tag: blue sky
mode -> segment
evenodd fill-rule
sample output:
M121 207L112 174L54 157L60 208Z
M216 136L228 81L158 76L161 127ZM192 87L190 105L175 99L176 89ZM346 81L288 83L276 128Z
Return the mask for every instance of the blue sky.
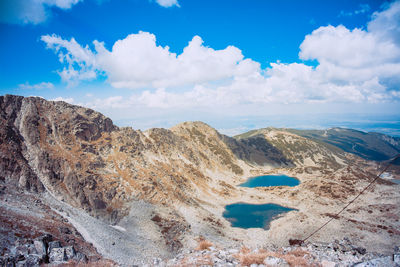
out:
M185 120L202 120L227 133L233 134L256 127L276 126L301 127L347 126L355 118L374 118L370 125L390 120L394 130L375 129L379 131L399 134L400 64L400 1L340 1L206 0L20 0L1 0L0 5L0 94L31 95L60 100L93 108L109 116L119 125L128 125L135 128L168 127ZM332 117L344 119L332 121Z

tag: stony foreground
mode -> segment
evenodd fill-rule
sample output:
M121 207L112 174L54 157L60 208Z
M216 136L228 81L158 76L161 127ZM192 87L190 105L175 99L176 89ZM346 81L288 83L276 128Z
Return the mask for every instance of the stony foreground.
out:
M197 250L186 250L175 258L166 262L157 259L152 264L156 266L249 266L253 267L274 266L321 266L325 267L344 266L400 266L400 247L395 247L392 255L385 255L374 253L369 253L363 248L352 245L348 238L340 241L336 240L331 243L321 243L315 244L309 243L300 247L296 246L271 249L258 249L252 250L245 247L238 249L219 249L212 246L212 243L205 241L201 241Z
M369 253L363 248L352 245L349 239L345 239L340 241L336 240L331 243L311 243L301 246L295 246L279 248L259 249L252 250L246 247L225 249L214 247L212 243L203 239L199 239L199 246L195 249L189 250L185 249L173 259L165 260L157 258L153 259L152 262L144 262L138 265L131 264L127 266L248 266L253 267L276 266L320 266L324 267L345 266L355 266L359 267L376 266L385 266L389 267L400 266L400 246L395 247L392 255L385 255L374 253ZM112 261L104 260L93 262L88 262L88 258L84 254L75 251L74 246L69 246L63 247L59 241L53 239L52 235L45 235L30 241L25 244L17 244L12 248L10 253L0 258L0 266L30 266L28 267L40 266L47 263L51 266L119 266Z

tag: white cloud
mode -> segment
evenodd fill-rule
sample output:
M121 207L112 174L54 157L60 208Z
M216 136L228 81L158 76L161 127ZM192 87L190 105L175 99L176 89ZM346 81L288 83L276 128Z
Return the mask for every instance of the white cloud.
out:
M41 37L41 40L46 43L47 48L55 51L58 55L60 63L64 64L66 66L62 70L58 72L62 79L70 85L77 85L79 81L84 80L91 80L96 78L95 61L95 57L94 53L90 50L88 46L84 47L78 44L74 38L71 38L71 40L65 40L58 36L54 35L46 35Z
M33 90L49 89L53 89L55 85L50 82L43 82L36 84L34 84L32 85L27 82L26 83L18 85L18 88L24 90L30 90L35 89Z
M230 78L236 76L250 75L259 69L259 63L244 58L241 52L237 47L229 46L222 50L215 50L203 45L203 41L199 36L195 36L180 55L170 52L168 47L157 46L155 35L145 32L140 32L136 34L132 34L114 44L111 51L107 50L102 42L94 41L95 50L93 52L88 46L82 47L73 38L69 41L55 35L42 35L41 40L45 42L48 48L53 49L58 55L61 63L66 65L63 70L59 72L62 79L67 82L74 83L80 80L88 80L96 78L96 73L104 72L107 76L110 83L117 88L135 88L150 87L155 88L177 86L200 83Z
M368 67L372 65L378 65L384 63L397 62L400 55L400 47L393 43L379 38L373 33L358 29L350 30L340 24L336 27L331 26L321 27L306 36L300 47L299 57L306 60L311 59L316 59L321 64L329 63L338 66L346 68Z
M231 45L219 51L203 45L203 41L199 36L195 36L179 55L171 52L168 46L164 47L157 45L155 35L144 32L130 35L114 44L111 50L107 50L102 42L94 41L94 50L87 46L83 47L73 39L69 41L57 36L42 36L42 40L57 53L65 68L59 73L66 82L94 79L98 75L105 75L112 86L118 88L140 88L146 90L139 93L133 94L131 98L117 97L95 101L90 105L124 108L134 105L139 106L167 108L192 107L231 107L239 104L296 103L356 102L361 103L370 103L399 100L400 78L400 42L398 42L400 25L400 1L393 3L381 12L375 12L366 30L358 28L351 30L342 25L321 27L306 36L300 47L299 58L305 60L315 60L319 63L315 68L302 63L272 63L265 69L261 69L260 64L250 59L245 59L241 50Z
M319 64L316 69L320 76L320 80L325 80L337 85L347 84L359 88L360 93L364 90L361 86L375 83L375 87L381 96L383 87L389 90L399 90L400 82L400 0L388 6L387 9L373 14L373 18L368 24L367 30L357 29L350 30L341 25L334 27L333 26L321 27L307 35L300 47L299 57L306 60L313 59L317 60Z
M373 19L368 23L368 31L372 33L377 36L383 40L386 40L390 42L393 42L400 46L400 1L395 1L388 6L387 9L381 12L374 12L372 16Z
M73 5L77 4L80 0L0 0L0 22L6 23L25 24L31 23L34 24L39 24L47 20L47 19L51 14L51 8L56 7L62 9L70 9Z
M74 103L74 99L72 98L68 98L58 97L50 100L53 101L62 101L66 102L70 104L73 104Z
M180 7L180 6L177 0L156 0L156 1L160 6L168 8L169 7L175 6Z

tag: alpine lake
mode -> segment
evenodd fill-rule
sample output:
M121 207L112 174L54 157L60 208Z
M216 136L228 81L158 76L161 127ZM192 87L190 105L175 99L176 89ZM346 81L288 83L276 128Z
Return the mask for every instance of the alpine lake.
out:
M288 212L296 209L286 207L276 204L271 203L261 204L254 204L239 202L240 203L235 203L225 206L225 210L222 216L229 221L233 227L237 227L246 229L253 228L262 228L268 231L271 221L278 218ZM296 186L300 184L298 179L284 175L262 175L264 176L251 177L246 182L239 185L239 186L252 188L257 187Z

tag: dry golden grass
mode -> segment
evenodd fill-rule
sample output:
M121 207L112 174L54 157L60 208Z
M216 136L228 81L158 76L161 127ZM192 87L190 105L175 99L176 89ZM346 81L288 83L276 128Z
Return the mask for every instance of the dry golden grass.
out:
M251 249L245 246L242 246L240 250L241 255L242 254L245 254L250 253L251 250L249 250Z
M270 256L280 258L284 260L292 267L303 267L314 266L316 267L320 265L312 263L307 260L308 252L298 248L292 251L285 253L282 250L277 252L269 251L261 248L258 252L252 252L252 254L250 249L246 247L242 247L239 253L233 256L237 258L242 266L249 266L252 264L262 264L266 258Z
M205 240L200 240L198 244L197 250L204 250L209 249L209 247L213 246L213 243L209 242L211 241Z
M290 266L297 267L306 267L319 266L319 265L311 263L309 263L309 261L302 257L297 257L293 255L282 255L280 258L284 259Z
M264 260L268 255L263 253L250 253L248 254L240 255L239 258L241 265L245 266L249 266L252 264L263 264Z

